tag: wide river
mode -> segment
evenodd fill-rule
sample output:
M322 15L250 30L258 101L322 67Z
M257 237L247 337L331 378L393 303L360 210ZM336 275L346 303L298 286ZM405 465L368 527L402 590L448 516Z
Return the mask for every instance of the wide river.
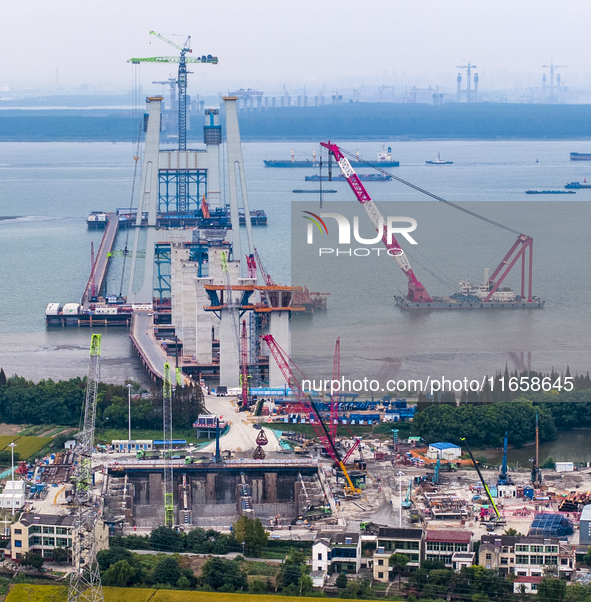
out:
M492 203L502 201L493 219L535 236L534 292L547 300L545 310L518 312L507 316L482 312L446 312L417 316L398 311L390 296L405 288L405 278L392 262L385 262L376 283L360 292L365 283L359 272L350 283L354 293L346 304L336 288L326 312L298 325L294 340L294 355L323 375L329 375L335 338L340 335L344 368L360 365L367 376L385 370L396 377L482 375L505 367L548 370L553 365L561 372L569 363L572 371L585 372L589 369L591 322L589 307L589 190L570 195L543 197L547 207L540 209L539 197L524 195L525 189L561 189L567 181L591 179L591 163L569 162L569 151L591 151L591 143L560 141L413 141L392 143L393 155L400 163L394 174L454 202L482 203L482 213L488 215ZM86 374L90 332L85 329L46 329L44 318L46 303L79 301L88 276L91 240L97 249L102 233L86 231L85 218L91 210L112 210L130 205L135 148L129 143L0 143L0 365L8 375L15 373L33 379L71 377ZM263 158L287 159L294 148L297 158L310 158L316 143L243 143L250 207L267 211L269 226L255 229L256 246L275 282L289 283L291 276L292 203L303 201L316 213L320 212L315 195L293 195L292 189L318 186L302 180L309 170L264 168ZM447 207L429 222L430 202L416 208L420 226L415 233L420 244L415 270L432 294L449 294L439 280L454 283L467 275L480 282L484 267L494 268L516 236L462 215ZM103 331L103 379L115 381L142 377L141 368L132 356L127 332L112 329ZM376 202L398 201L401 215L412 215L414 202L426 198L394 181L367 185ZM373 161L381 144L377 142L341 142L342 146ZM333 200L355 202L345 183L329 183L338 193L327 195L324 212ZM304 282L316 290L333 289L329 274L317 273ZM116 294L120 291L121 273L115 262L109 272L108 291ZM390 345L380 339L375 347L367 343L367 333L378 331L383 321ZM424 164L438 154L455 162L447 167ZM120 233L116 248L123 248L125 233ZM511 284L517 289L519 279L512 277Z

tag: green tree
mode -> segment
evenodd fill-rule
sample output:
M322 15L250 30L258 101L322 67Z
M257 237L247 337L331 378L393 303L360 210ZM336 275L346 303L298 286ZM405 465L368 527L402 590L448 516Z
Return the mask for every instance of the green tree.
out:
M309 574L302 574L300 578L299 583L300 596L307 594L313 590L313 581Z
M38 570L42 567L44 563L44 559L40 554L36 554L32 552L27 552L21 557L20 563L25 566L29 566Z
M341 589L346 588L348 580L347 575L344 573L339 573L339 575L337 576L335 584L336 584L337 588Z
M58 564L60 564L67 561L69 557L68 551L61 547L56 547L51 552L51 560Z
M444 562L437 560L426 560L421 564L421 568L427 571L434 570L443 570L446 568Z
M217 591L226 585L232 587L231 591L236 591L243 590L247 585L247 577L245 572L241 571L239 562L227 560L220 558L210 558L204 565L202 571L202 582Z
M171 556L167 556L159 560L159 561L154 569L152 576L152 580L154 584L163 584L176 585L181 575L181 573L177 559Z
M150 537L150 543L153 550L169 552L180 552L184 550L183 536L172 528L161 526L151 532Z
M4 371L3 368L0 368L0 386L6 386L7 384L7 379Z
M281 575L281 584L283 588L287 587L292 584L297 585L302 575L302 570L301 566L295 564L291 564L283 567Z
M107 586L124 587L131 583L135 574L135 569L125 560L120 560L110 566L110 568L102 575L102 583Z
M123 547L117 546L113 546L109 549L101 550L97 553L97 559L101 573L105 572L112 565L119 561L124 560L133 565L132 559L133 557L131 552Z
M401 574L403 570L409 562L409 557L403 554L395 553L389 557L389 566L393 567L392 577L395 577L397 573L399 577L399 588L400 586L400 580Z
M268 589L266 582L260 579L253 579L249 584L248 589L249 593L258 595L267 593Z
M190 589L191 585L191 583L187 576L186 577L183 573L179 578L176 585L178 589Z
M566 581L560 579L551 577L544 577L539 585L538 594L540 602L561 602L565 599L567 591Z
M262 548L267 546L268 542L268 535L259 519L252 519L243 515L233 525L233 532L236 540L239 545L245 544L244 551L247 556L255 556L259 558Z

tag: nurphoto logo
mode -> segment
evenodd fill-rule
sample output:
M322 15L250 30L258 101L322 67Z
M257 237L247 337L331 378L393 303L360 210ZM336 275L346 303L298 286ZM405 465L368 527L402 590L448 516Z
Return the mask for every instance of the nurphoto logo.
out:
M359 232L359 216L353 216L353 236L356 242L362 245L376 245L382 240L387 247L348 249L343 249L323 247L319 249L319 255L325 254L366 256L372 254L375 250L378 256L383 251L392 256L400 256L405 253L398 245L394 234L402 235L412 246L419 243L409 234L417 228L417 222L414 218L401 216L388 216L385 221L381 214L377 220L375 238L363 238ZM307 244L313 244L315 231L317 228L321 235L330 235L324 218L332 218L336 220L338 228L338 245L351 245L351 225L348 218L338 213L323 213L319 215L305 210L304 219L308 220L307 231ZM410 225L400 226L401 223Z

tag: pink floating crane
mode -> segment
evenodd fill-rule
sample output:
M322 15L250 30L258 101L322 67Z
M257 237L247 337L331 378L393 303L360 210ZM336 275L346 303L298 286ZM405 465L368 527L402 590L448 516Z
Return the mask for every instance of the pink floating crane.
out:
M357 199L361 203L377 231L382 233L382 240L389 253L393 257L408 279L408 292L407 296L409 300L422 303L433 301L414 273L406 255L401 252L401 247L392 233L388 234L386 222L368 193L346 157L338 146L329 141L319 143L324 147L334 156L341 170Z

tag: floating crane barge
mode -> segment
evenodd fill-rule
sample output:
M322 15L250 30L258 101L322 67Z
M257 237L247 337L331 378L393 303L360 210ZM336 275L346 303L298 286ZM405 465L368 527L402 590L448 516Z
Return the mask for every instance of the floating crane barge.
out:
M403 180L376 167L379 171L437 200L501 228L517 234L517 239L489 278L486 270L484 284L475 286L469 281L460 282L461 291L449 297L431 297L423 285L416 276L406 255L393 235L388 239L386 222L345 155L345 151L329 141L320 143L335 158L344 176L358 201L362 204L377 232L382 232L382 241L408 279L408 290L406 296L402 293L394 298L396 303L403 309L526 309L543 308L546 302L532 295L533 272L533 238L459 206ZM510 288L501 286L506 278L519 259L521 264L521 286L520 295L516 295Z

